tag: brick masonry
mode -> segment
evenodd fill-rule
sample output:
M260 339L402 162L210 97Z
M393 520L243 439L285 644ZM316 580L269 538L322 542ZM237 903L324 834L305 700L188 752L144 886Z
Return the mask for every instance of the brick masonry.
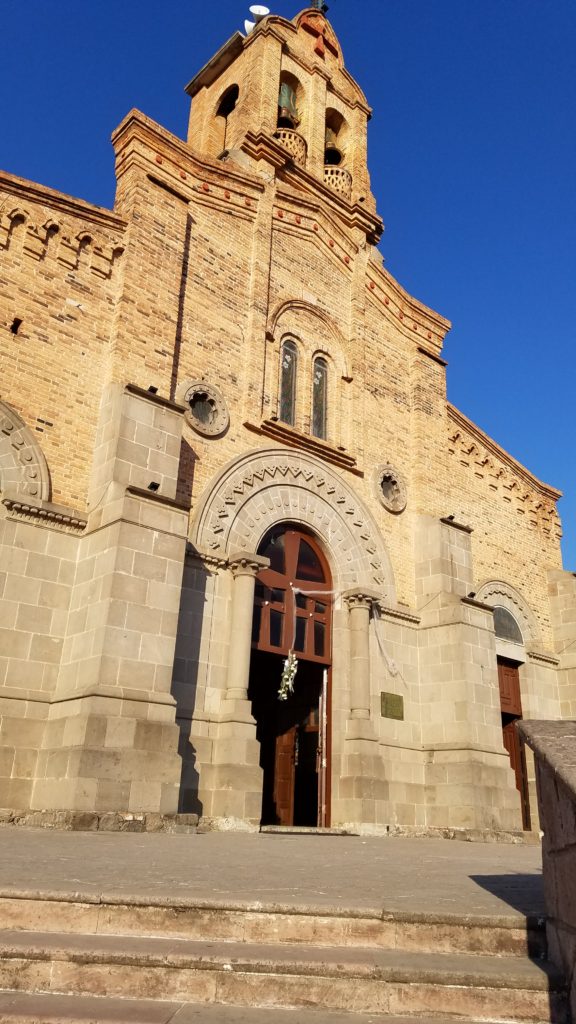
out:
M442 343L450 323L406 293L383 266L376 245L382 229L366 166L368 103L345 68L337 39L321 55L302 24L270 15L244 42L237 37L188 87L192 102L188 141L179 140L136 110L114 132L118 198L110 212L6 174L0 175L0 487L0 714L0 805L88 813L187 811L256 824L259 814L258 748L248 707L226 700L227 681L235 655L229 632L234 600L233 555L255 553L268 527L286 520L316 533L329 558L335 589L332 683L332 820L377 830L388 825L509 829L519 826L519 804L502 739L496 658L506 657L519 665L524 715L566 718L575 714L576 588L561 564L556 490L542 483L447 402ZM355 587L375 591L369 628L369 730L350 729L350 612L340 595ZM287 336L298 349L294 424L279 422L280 354ZM319 354L329 365L326 439L311 437L312 368ZM193 382L212 388L225 428L210 436L195 419L186 398ZM277 130L277 84L286 81L295 87L299 118L291 148ZM496 639L490 606L507 607L522 629L522 647ZM387 508L377 467L390 466L406 492L405 508ZM324 174L326 116L338 129L343 174ZM381 718L379 698L384 690L404 697L404 721ZM222 96L238 85L237 105L223 118Z

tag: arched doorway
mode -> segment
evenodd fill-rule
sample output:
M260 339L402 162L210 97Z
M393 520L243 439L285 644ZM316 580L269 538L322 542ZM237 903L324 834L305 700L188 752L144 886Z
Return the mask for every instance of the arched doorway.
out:
M332 616L332 583L329 567L321 548L312 535L297 527L282 525L269 530L257 552L270 559L270 567L259 574L256 583L249 692L261 747L260 763L263 770L262 825L321 827L329 825L330 681ZM284 663L291 650L297 655L298 666L293 693L284 701L278 697Z

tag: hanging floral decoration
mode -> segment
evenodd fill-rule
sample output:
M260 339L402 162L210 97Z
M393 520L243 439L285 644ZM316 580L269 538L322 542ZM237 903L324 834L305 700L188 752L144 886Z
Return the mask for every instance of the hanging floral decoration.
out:
M290 651L284 663L280 686L278 693L278 699L285 702L293 692L295 679L298 668L298 661L293 651Z

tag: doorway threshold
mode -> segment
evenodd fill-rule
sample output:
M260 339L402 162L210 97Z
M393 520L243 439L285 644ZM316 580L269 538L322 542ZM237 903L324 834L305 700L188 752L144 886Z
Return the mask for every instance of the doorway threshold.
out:
M283 835L308 835L331 836L359 836L359 832L350 829L342 828L329 828L298 826L289 826L268 825L264 826L260 826L260 833L266 834Z

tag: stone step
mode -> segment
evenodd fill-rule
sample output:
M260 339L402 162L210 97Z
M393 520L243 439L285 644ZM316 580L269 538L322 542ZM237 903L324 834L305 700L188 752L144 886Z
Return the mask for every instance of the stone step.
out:
M5 931L0 933L0 989L130 998L260 1007L317 1009L382 1015L439 1016L520 1022L551 1021L562 1024L566 1021L565 998L561 980L548 964L521 958L360 948L343 948L282 944L222 943L112 935L90 935Z
M192 1004L188 1003L50 994L43 993L38 995L14 991L0 993L0 1020L6 1024L201 1024L295 1024L379 1024L380 1015L298 1009L279 1009ZM418 1024L461 1024L456 1018L418 1018ZM387 1017L387 1024L414 1024L414 1018Z
M0 896L0 919L4 928L89 934L115 934L199 940L319 944L326 946L367 947L413 951L460 952L540 958L546 955L545 921L541 918L520 915L496 916L423 914L320 907L254 903L129 898L124 896L26 894Z

